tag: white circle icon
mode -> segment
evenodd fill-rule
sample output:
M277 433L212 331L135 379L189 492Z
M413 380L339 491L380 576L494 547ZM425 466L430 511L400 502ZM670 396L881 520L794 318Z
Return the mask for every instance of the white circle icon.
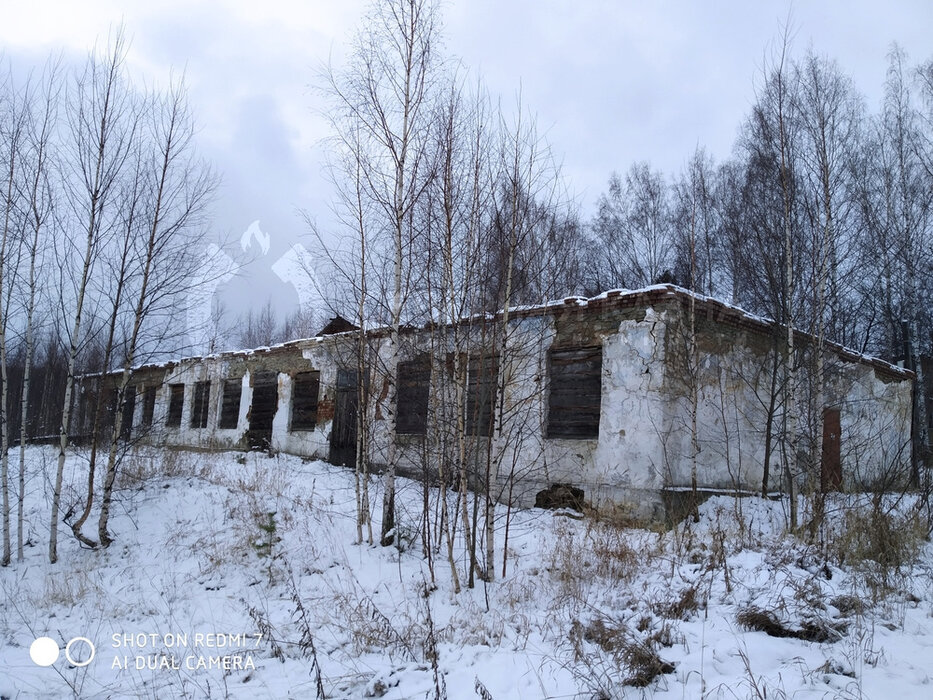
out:
M33 662L40 666L46 667L50 666L58 659L60 652L59 646L55 640L49 637L38 637L30 646L29 653Z
M86 637L75 637L69 641L65 649L65 656L69 663L76 667L81 667L86 666L91 663L96 653L95 645ZM72 657L72 647L77 642L84 642L88 647L90 651L88 658L84 660L77 660Z

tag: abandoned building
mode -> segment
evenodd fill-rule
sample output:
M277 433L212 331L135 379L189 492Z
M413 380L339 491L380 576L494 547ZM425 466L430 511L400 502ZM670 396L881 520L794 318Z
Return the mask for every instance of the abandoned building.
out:
M558 483L582 489L585 501L597 508L622 508L639 517L660 518L680 492L700 493L781 491L788 473L802 485L850 489L866 488L883 479L909 478L913 373L829 343L824 345L822 391L813 391L813 339L798 331L793 391L785 391L783 328L738 309L668 284L635 291L611 291L590 299L576 297L451 324L402 329L396 372L389 376L391 350L388 330L361 332L340 318L317 336L267 348L225 353L136 368L123 408L124 434L162 445L209 449L244 449L254 446L351 465L361 449L374 470L385 465L391 446L399 472L436 478L467 465L475 485L487 485L499 500L530 507L538 493ZM87 412L78 403L75 432L85 429ZM95 392L84 382L83 404ZM794 407L785 414L783 406L791 393Z

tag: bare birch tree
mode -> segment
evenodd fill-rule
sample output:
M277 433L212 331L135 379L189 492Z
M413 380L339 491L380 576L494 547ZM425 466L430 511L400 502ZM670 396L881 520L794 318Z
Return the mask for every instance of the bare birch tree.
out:
M109 207L133 141L132 125L125 123L130 102L124 75L124 63L127 47L122 33L118 31L105 53L93 52L82 73L76 76L69 102L70 146L69 150L70 170L66 177L66 197L79 237L66 242L66 257L79 265L71 288L66 292L74 298L66 298L69 315L67 370L59 433L59 452L53 492L48 556L53 564L58 560L57 543L59 511L75 379L75 369L85 317L85 304L92 271L103 237L109 234Z
M848 194L852 189L850 177L856 149L860 146L861 108L850 82L831 61L815 56L811 51L797 68L796 111L801 124L799 156L804 195L803 200L810 236L809 286L811 290L810 310L809 371L808 479L813 495L813 517L811 521L811 535L822 521L826 485L820 473L825 395L825 365L824 350L828 334L832 340L841 340L843 322L840 301L850 277L844 268L849 246L847 221L851 208Z
M472 583L475 566L475 550L469 519L467 484L471 465L467 413L468 374L471 352L484 351L477 343L473 326L459 322L482 309L480 292L485 236L490 224L495 167L491 157L494 129L488 98L479 85L471 92L459 77L454 76L439 101L433 121L437 168L428 193L427 217L431 219L422 253L428 272L426 283L427 305L438 324L432 324L432 340L434 405L440 407L434 413L429 444L424 456L436 468L439 485L439 537L443 538L455 592L461 592L461 583L453 552L458 516L464 515L461 530L469 557L468 581ZM448 501L448 495L456 495L454 504Z
M179 81L173 84L165 95L154 94L149 101L149 118L146 123L142 156L139 162L141 186L138 199L133 198L139 221L127 221L129 240L125 253L133 273L128 281L135 293L128 336L122 349L122 368L117 386L117 406L111 431L98 525L98 539L104 547L114 541L108 530L112 494L117 472L119 443L123 430L123 410L134 364L139 356L146 326L153 323L178 296L196 292L192 281L198 279L194 271L204 264L203 257L196 254L199 238L203 231L205 211L211 200L216 184L213 173L194 151L195 124L187 104L187 95L183 84Z
M664 274L672 272L674 265L674 242L669 188L662 172L652 169L647 162L637 162L630 167L624 178L614 174L610 180L608 193L602 196L599 203L599 213L593 224L594 231L603 248L602 264L608 269L602 280L612 286L629 286L636 288L659 282Z
M16 274L15 252L19 248L16 241L21 204L18 192L24 151L28 112L25 98L15 90L11 79L4 77L0 89L0 125L2 180L0 233L0 384L0 478L2 482L2 530L3 550L0 564L7 567L11 560L11 535L9 473L8 395L9 385L7 357L7 332L10 326L9 314L12 280Z
M793 109L794 86L789 54L790 31L786 28L769 66L764 69L763 82L740 144L746 161L745 187L748 195L743 203L754 215L744 221L750 238L745 264L760 273L749 276L750 288L744 292L746 300L753 294L751 307L761 309L776 321L773 352L780 357L780 372L772 375L772 394L779 387L782 430L780 445L785 484L790 500L789 524L792 530L797 528L797 492L796 487L798 455L797 356L795 327L800 316L799 288L801 260L805 259L799 231L798 179L795 170L795 154L797 121ZM769 410L768 426L769 434L773 415ZM777 411L778 403L772 399L771 408Z
M379 235L385 236L391 255L391 273L388 294L389 347L384 370L389 389L389 404L394 406L403 306L406 297L409 256L415 231L415 208L425 188L428 133L427 121L431 113L431 92L436 79L437 61L435 44L439 30L436 5L432 0L394 0L372 5L366 21L366 29L357 37L350 66L343 74L329 73L329 90L339 111L343 129L356 130L359 138L343 139L344 144L359 144L365 195L380 213L375 235L367 237L371 245ZM387 453L381 543L385 546L393 544L395 533L395 442L390 440ZM389 435L394 434L395 416L391 410L388 419Z
M25 282L23 311L25 348L20 408L20 429L17 524L17 560L23 561L26 448L33 364L35 351L36 321L35 314L40 292L39 275L44 265L45 254L49 246L50 227L54 224L54 202L58 189L54 183L55 173L59 166L55 159L53 138L57 127L59 102L61 93L61 76L60 61L52 58L46 65L34 103L30 102L31 114L28 124L28 146L25 185L26 233L23 243L28 266Z

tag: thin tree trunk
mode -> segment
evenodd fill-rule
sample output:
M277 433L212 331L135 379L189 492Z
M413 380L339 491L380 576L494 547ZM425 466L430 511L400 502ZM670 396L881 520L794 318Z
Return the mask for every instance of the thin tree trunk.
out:
M357 339L357 390L358 394L355 472L355 492L357 511L357 541L362 544L363 538L362 526L366 524L368 544L373 545L373 537L370 510L368 460L369 442L367 438L369 427L367 419L369 409L368 372L366 358L367 344L366 317L367 285L367 242L362 195L362 180L361 163L358 156L355 162L356 223L360 239L360 290L357 311L357 324L359 328ZM358 141L359 134L355 133L357 140L357 153L360 147Z
M690 275L691 291L688 310L689 322L688 355L688 380L690 384L691 453L691 472L692 508L694 522L699 522L698 469L698 459L699 447L698 438L699 368L696 333L695 293L696 277L696 185L693 181L692 200L693 204L690 227L689 245L690 251ZM691 180L695 179L697 173L693 173Z
M49 558L51 563L56 563L58 559L57 546L58 522L66 452L69 442L68 432L75 378L75 367L78 348L78 339L81 328L83 308L90 269L96 230L95 221L97 209L95 204L88 231L85 252L71 337L69 344L65 390L59 435L59 449L53 494L49 544Z
M771 375L769 386L769 401L767 409L765 432L764 455L762 476L761 497L764 499L768 497L774 428L774 424L778 392L778 377L779 361L778 350L779 340L775 338L774 354L772 358Z
M785 108L786 92L784 66L788 40L786 34L778 74L778 118L780 162L780 183L783 207L784 249L783 320L786 330L786 343L784 360L785 390L784 412L785 416L784 466L788 493L790 501L790 529L796 532L798 520L795 477L797 456L797 422L795 396L796 384L794 323L793 305L794 281L790 168L788 148L788 138Z
M34 321L37 289L36 266L39 249L40 236L50 212L50 193L44 191L46 177L48 173L48 146L57 107L58 89L57 64L51 64L46 76L45 110L39 132L33 132L35 153L34 168L31 172L29 198L29 211L32 235L29 251L28 294L25 312L25 352L20 413L20 435L17 514L17 560L24 561L24 514L27 426L35 346Z
M19 458L17 520L17 560L21 562L24 558L24 532L25 468L25 452L27 436L27 426L30 388L31 384L34 347L34 331L33 327L36 285L35 280L35 268L37 241L34 237L30 260L29 283L29 295L27 303L25 338L26 343L20 412L21 416ZM38 237L38 226L35 233Z
M134 362L140 333L149 299L150 278L160 244L160 238L165 192L171 163L177 155L175 145L179 95L175 95L165 143L157 145L163 149L151 221L149 225L139 294L136 301L131 334L128 343L117 393L117 399L111 431L105 477L101 495L101 507L98 522L98 537L102 546L109 546L113 540L108 531L112 492L116 476L118 448L122 430L123 408ZM108 354L112 347L115 324L119 303L125 281L125 271L128 264L137 203L135 189L125 232L125 245L121 258L121 266L108 343ZM137 169L137 188L140 173Z
M7 405L8 385L6 347L7 311L5 303L0 309L0 382L2 382L2 393L0 393L0 479L2 479L2 527L3 551L0 565L7 566L11 560L11 534L8 462L8 416ZM5 299L5 274L8 261L7 251L13 206L13 193L16 170L17 144L18 140L15 133L10 140L10 158L6 184L3 230L0 239L0 305Z
M105 345L100 387L98 392L91 438L91 447L88 466L87 493L83 510L71 527L75 538L88 547L96 548L98 543L84 535L81 530L91 513L94 497L94 487L101 423L101 413L110 409L109 395L111 390L105 386L104 381L109 372L112 358L114 340L125 280L125 268L128 254L126 248L122 254L121 269L117 277L117 286L108 327L108 337ZM117 400L114 408L115 412L111 426L115 427L120 421L122 416L121 403L123 385L117 393Z

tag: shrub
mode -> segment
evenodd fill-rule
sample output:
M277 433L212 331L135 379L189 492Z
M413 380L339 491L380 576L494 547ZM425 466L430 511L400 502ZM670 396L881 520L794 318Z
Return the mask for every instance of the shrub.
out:
M893 576L901 574L903 569L916 561L927 535L925 524L917 512L900 509L897 504L886 504L883 494L874 494L870 508L853 506L844 512L841 524L828 543L829 554L841 564L847 564L869 575L867 579L876 596L891 588Z
M790 627L779 620L774 612L753 606L739 611L736 617L737 623L742 627L751 631L761 631L772 637L785 638L794 638L806 641L817 642L834 642L841 638L846 629L844 624L832 622L822 618L815 618L806 621L798 628Z
M573 654L574 665L570 668L580 684L595 697L608 699L624 696L625 687L645 688L661 675L673 673L675 665L660 658L655 648L657 641L653 639L644 639L627 629L624 622L599 616L585 624L577 620L573 621L568 637Z

